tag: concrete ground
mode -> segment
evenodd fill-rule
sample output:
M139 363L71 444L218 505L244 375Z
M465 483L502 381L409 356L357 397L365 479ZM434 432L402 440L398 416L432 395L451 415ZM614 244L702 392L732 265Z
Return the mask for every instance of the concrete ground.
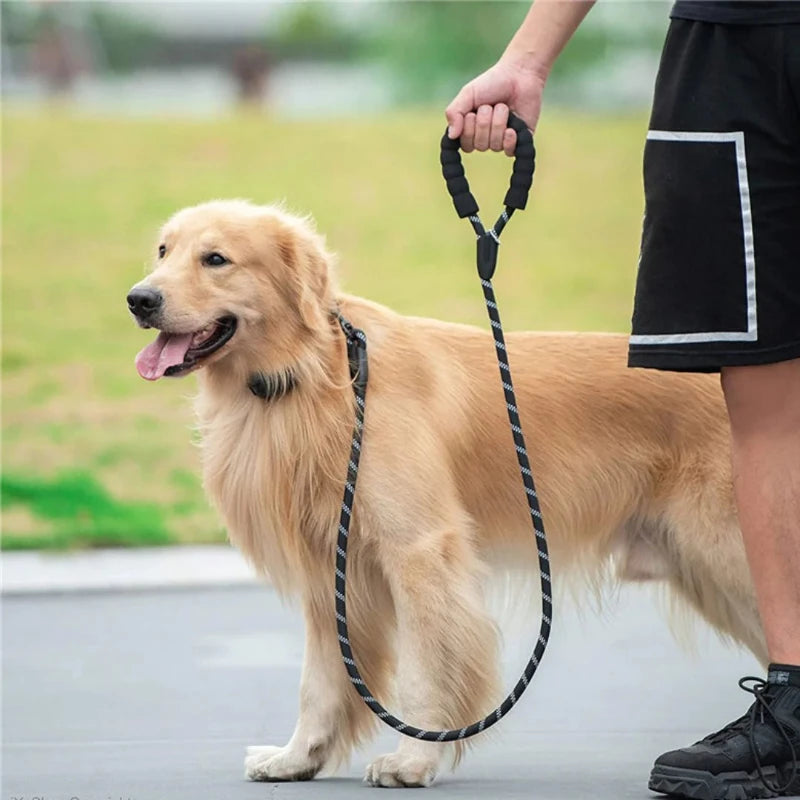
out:
M378 791L360 783L364 767L375 755L392 750L396 735L387 730L337 776L298 784L254 784L243 780L243 755L248 744L284 744L293 730L303 640L302 621L297 611L284 608L270 589L245 583L231 586L159 589L41 592L5 595L2 606L3 728L2 800L41 798L48 800L223 800L278 798L366 798ZM736 688L737 677L762 672L750 655L724 646L699 625L694 656L676 646L648 589L626 589L600 618L588 611L582 618L571 602L558 604L550 649L528 695L496 729L493 737L468 754L456 773L445 772L425 796L448 798L535 798L541 800L614 800L654 797L645 787L652 760L662 751L689 743L743 713L751 698ZM515 680L535 636L536 622L510 639L504 657L508 682Z

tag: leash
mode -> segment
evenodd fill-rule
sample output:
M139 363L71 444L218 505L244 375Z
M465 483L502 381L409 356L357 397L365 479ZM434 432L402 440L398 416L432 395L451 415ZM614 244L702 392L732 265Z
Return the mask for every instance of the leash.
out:
M368 374L367 340L363 330L353 327L340 313L337 318L346 339L349 366L356 406L352 444L338 529L335 585L337 630L341 654L350 680L369 708L389 726L409 737L436 742L462 740L482 732L496 723L512 709L527 688L544 654L550 634L552 615L552 596L549 558L543 521L520 421L500 318L491 281L496 265L500 234L516 209L524 210L533 176L535 157L532 135L523 122L512 114L508 124L517 132L517 144L510 186L504 201L505 207L494 226L486 231L478 215L478 205L470 191L461 160L458 140L450 140L446 132L441 141L441 161L443 175L459 217L469 219L477 237L477 265L491 326L512 435L531 517L538 553L542 599L542 613L539 635L533 652L519 681L498 708L482 719L460 729L428 731L411 726L391 714L373 697L357 669L348 634L346 608L346 571L348 538L362 445Z

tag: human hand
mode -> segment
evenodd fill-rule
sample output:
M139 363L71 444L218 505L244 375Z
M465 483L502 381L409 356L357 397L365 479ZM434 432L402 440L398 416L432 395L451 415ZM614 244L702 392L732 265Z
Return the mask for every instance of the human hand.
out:
M545 79L544 74L517 60L501 59L497 64L465 85L447 108L445 112L449 127L448 134L451 139L460 138L463 152L494 150L513 156L517 140L516 132L507 127L509 109L519 116L531 130L535 129L540 112Z

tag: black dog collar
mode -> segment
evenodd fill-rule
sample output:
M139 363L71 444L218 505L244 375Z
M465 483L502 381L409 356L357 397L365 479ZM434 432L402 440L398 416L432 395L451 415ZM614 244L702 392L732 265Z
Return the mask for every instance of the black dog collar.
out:
M297 382L293 373L287 369L280 373L270 374L259 372L252 373L248 379L247 386L254 395L268 401L281 398L289 394L296 387Z
M366 340L364 334L356 328L337 311L331 311L331 317L337 321L346 339L349 369L351 378L358 386L365 388L367 380ZM261 372L255 372L250 375L247 384L250 391L256 396L268 401L281 398L289 394L297 385L297 380L292 370L288 368L279 373L269 374Z

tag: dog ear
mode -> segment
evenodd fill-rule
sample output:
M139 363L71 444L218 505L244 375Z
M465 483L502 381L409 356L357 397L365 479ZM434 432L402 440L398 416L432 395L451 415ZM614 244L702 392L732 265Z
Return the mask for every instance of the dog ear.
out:
M292 301L296 306L304 326L311 330L317 330L328 323L325 305L329 289L328 263L325 254L318 246L316 241L298 237L296 233L287 231L276 239L281 259L286 267L287 276L293 291Z

